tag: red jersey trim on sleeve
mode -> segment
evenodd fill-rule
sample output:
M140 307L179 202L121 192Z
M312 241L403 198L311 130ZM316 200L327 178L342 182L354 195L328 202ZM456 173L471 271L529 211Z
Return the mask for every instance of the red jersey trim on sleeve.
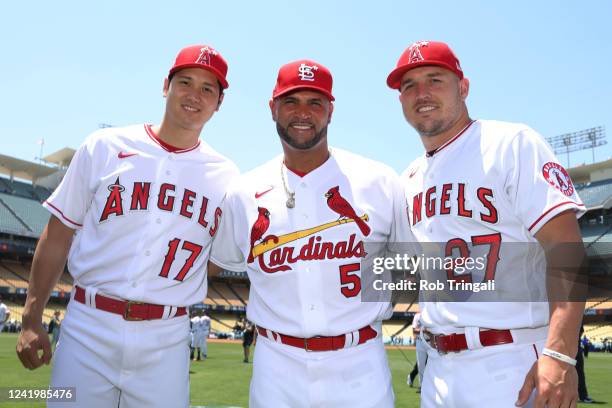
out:
M551 212L559 207L566 205L570 205L580 207L585 207L585 205L571 201L567 201L558 204L550 208L545 212L533 223L531 225L528 229L530 231L545 217Z
M48 201L43 202L46 204L54 210L65 220L74 225L78 227L82 227L83 225L76 222L64 215L62 211Z

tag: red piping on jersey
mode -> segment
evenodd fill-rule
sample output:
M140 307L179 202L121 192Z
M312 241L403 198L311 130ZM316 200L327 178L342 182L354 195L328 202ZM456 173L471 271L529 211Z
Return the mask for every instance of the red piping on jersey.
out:
M449 140L436 149L430 152L426 152L426 157L431 157L439 152L457 139L466 132L471 125L477 121L473 120L467 124L459 133Z
M163 148L165 150L169 152L176 153L185 153L193 150L197 148L200 144L200 140L198 139L197 143L193 146L189 148L185 149L180 148L171 145L165 142L158 137L152 129L150 124L145 124L144 126L146 131L150 138Z
M302 172L295 169L291 168L284 163L285 167L290 171L296 175L300 177L303 177L309 173L307 172Z
M79 227L82 227L83 225L76 222L70 219L66 216L64 215L62 211L48 201L46 201L44 202L55 210L67 221Z
M548 214L555 209L561 206L568 204L573 204L579 207L585 207L585 205L570 201L566 201L558 204L552 207L540 216L528 229L530 231Z

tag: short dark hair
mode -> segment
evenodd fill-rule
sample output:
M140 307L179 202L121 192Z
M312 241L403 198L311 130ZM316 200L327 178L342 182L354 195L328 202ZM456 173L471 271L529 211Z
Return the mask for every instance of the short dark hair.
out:
M224 94L224 89L220 81L217 78L217 82L219 89L219 97ZM170 83L172 79L176 73L176 72L175 72L168 76L168 82ZM176 71L178 72L180 71Z

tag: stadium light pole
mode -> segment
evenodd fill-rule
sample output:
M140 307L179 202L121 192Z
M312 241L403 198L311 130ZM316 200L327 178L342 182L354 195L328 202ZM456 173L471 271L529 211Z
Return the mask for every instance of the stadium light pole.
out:
M567 167L570 168L570 153L573 152L582 150L591 149L593 164L595 161L595 148L607 144L605 130L603 126L599 126L593 128L585 129L580 131L568 133L552 137L546 139L557 155L565 153L567 158Z

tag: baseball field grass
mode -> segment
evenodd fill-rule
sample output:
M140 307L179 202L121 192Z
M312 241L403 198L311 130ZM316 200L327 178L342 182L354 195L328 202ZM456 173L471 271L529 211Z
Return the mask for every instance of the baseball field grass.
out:
M191 375L191 406L196 407L247 407L249 383L252 365L243 363L242 348L239 343L223 343L209 342L208 359L204 362L192 362L190 371ZM21 366L15 354L16 334L0 334L0 407L28 408L45 407L43 402L11 402L6 399L8 388L43 388L47 386L50 374L50 367L46 366L34 371L28 371ZM406 378L412 367L415 360L415 352L411 349L399 349L391 347L388 351L389 362L391 367L397 407L419 407L419 396L414 388L410 388L406 383ZM592 398L598 402L597 406L604 405L612 405L612 354L591 353L586 361L586 373L589 392Z

